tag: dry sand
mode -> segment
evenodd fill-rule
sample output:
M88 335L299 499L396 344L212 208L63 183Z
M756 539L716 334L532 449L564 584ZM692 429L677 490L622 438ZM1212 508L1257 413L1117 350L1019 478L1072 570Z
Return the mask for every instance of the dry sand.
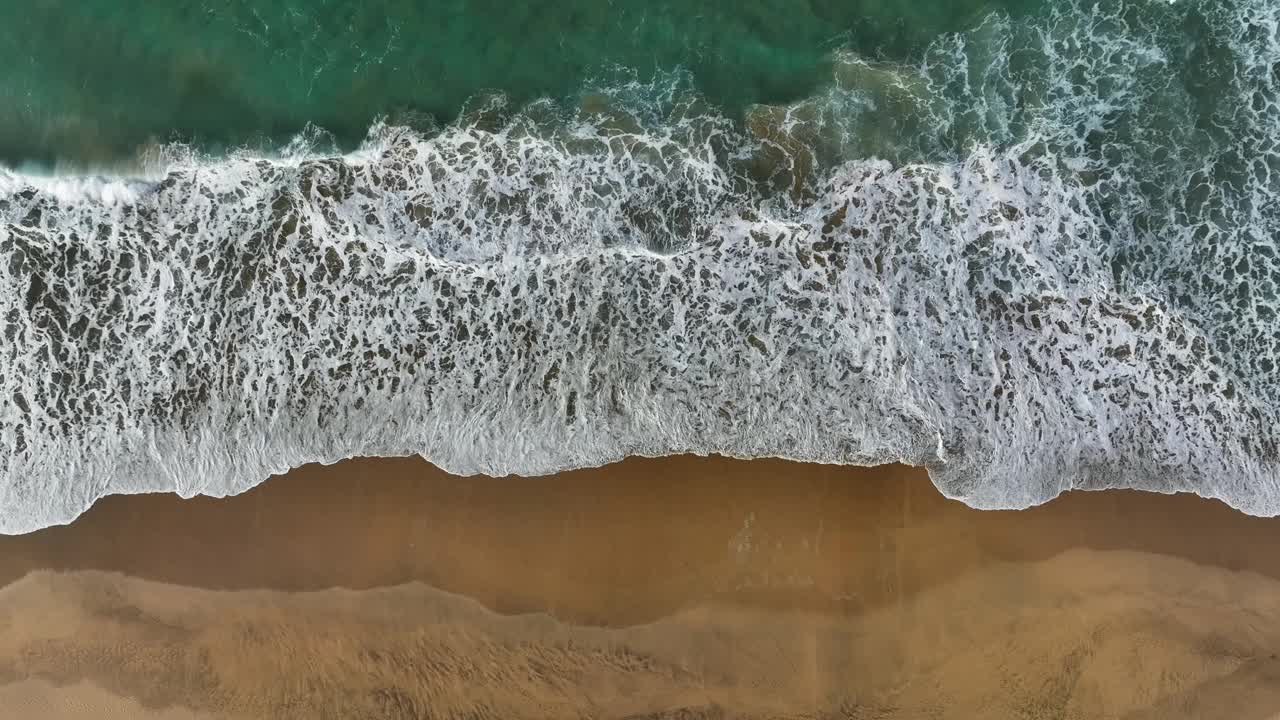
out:
M300 469L236 498L184 500L161 495L107 498L73 525L0 541L0 684L0 718L210 720L313 718L1206 718L1273 720L1280 710L1280 521L1245 517L1213 501L1127 492L1076 493L1029 512L983 513L941 498L920 471L899 467L868 469L671 457L541 478L453 478L418 460L362 460Z

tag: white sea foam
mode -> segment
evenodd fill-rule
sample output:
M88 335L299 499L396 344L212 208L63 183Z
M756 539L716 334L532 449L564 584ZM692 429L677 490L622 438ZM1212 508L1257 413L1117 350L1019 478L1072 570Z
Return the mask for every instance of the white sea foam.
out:
M1132 487L1215 496L1250 514L1280 514L1276 387L1279 177L1277 8L1260 0L1227 3L1060 9L1031 22L992 16L971 32L940 38L917 64L894 66L838 55L831 90L790 108L755 108L742 129L678 92L619 91L569 113L546 102L500 121L471 117L430 136L379 126L358 154L324 159L300 144L284 157L173 161L163 181L0 177L0 532L20 532L71 519L104 494L156 491L225 496L301 463L364 455L420 454L453 473L538 474L641 455L693 452L862 464L900 461L927 466L942 492L982 508L1029 506L1071 488ZM1218 103L1196 106L1195 64L1216 68ZM1200 23L1203 58L1176 53L1188 12Z

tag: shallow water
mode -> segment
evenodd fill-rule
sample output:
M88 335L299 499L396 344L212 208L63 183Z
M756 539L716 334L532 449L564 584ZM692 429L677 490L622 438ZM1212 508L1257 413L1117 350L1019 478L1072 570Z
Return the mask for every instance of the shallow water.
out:
M533 478L453 478L416 459L365 459L299 469L235 498L181 500L170 495L107 498L72 525L0 540L0 717L6 720L242 720L448 717L513 718L893 720L995 718L1098 720L1263 720L1280 711L1280 562L1272 550L1280 537L1277 520L1247 517L1211 500L1120 491L1072 493L1028 512L983 512L941 498L920 471L675 457Z

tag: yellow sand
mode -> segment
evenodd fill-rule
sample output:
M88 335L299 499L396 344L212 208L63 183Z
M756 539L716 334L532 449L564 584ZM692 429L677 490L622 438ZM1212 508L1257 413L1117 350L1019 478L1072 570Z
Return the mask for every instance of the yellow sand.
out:
M677 457L636 461L548 478L452 478L417 460L379 460L301 469L236 499L183 501L167 496L110 498L70 526L0 541L0 572L14 581L0 591L0 684L0 718L105 718L239 720L455 717L494 718L1219 718L1269 720L1280 715L1280 525L1195 498L1119 492L1076 494L1024 513L982 513L940 498L920 472L902 467L875 470Z

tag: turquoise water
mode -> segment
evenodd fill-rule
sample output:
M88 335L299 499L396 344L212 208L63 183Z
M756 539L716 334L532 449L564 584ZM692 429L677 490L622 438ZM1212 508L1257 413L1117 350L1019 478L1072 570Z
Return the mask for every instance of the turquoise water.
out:
M406 2L402 0L48 0L0 4L0 159L9 163L102 162L131 157L140 144L190 140L208 148L279 144L311 123L333 133L342 146L354 145L377 116L414 124L451 122L468 100L481 93L501 91L517 106L542 97L571 97L593 83L616 82L621 69L641 79L684 69L698 92L733 116L752 103L787 103L807 95L827 79L831 51L846 47L868 57L899 61L916 57L939 33L968 29L989 11L1034 12L1028 0L912 0L754 0L747 2L624 0L581 0Z
M1066 1L1033 5L779 2L726 6L614 2L419 7L385 3L45 3L0 9L0 152L13 168L0 171L0 532L17 532L72 518L104 493L172 490L186 495L238 493L286 467L359 455L421 455L453 473L536 475L638 455L691 452L857 464L922 464L943 492L978 507L1027 507L1073 488L1123 487L1200 493L1261 516L1280 511L1280 0Z

